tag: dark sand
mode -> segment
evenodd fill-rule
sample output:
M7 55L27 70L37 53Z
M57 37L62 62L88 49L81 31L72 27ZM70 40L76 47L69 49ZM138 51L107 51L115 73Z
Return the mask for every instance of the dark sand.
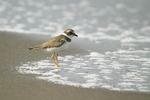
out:
M0 35L0 100L150 100L150 94L148 93L123 92L113 91L102 89L89 89L76 87L59 85L57 84L49 83L42 80L38 80L33 78L32 75L26 75L20 74L15 70L16 66L19 66L21 62L26 63L24 62L32 61L36 61L40 60L45 59L51 55L37 50L30 52L26 50L26 48L39 44L48 40L48 36L32 35L23 35L11 33L11 34L5 32L1 32ZM82 53L82 50L78 49L79 50L73 50L76 48L69 48L75 53L79 52ZM32 38L39 38L37 39L33 39L32 41ZM65 51L62 55L64 54L64 56L66 52Z

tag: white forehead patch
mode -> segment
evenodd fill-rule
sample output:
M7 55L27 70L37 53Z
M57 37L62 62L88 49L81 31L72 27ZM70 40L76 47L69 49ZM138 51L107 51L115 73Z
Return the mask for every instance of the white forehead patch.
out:
M74 33L74 31L69 29L68 31L67 29L67 33L72 32Z
M71 32L71 30L67 30L67 33Z

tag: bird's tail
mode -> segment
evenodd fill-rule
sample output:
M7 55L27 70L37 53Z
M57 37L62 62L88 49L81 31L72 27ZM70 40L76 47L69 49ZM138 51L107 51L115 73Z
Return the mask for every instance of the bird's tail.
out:
M38 46L27 48L28 50L37 49L41 49L41 45L39 46Z

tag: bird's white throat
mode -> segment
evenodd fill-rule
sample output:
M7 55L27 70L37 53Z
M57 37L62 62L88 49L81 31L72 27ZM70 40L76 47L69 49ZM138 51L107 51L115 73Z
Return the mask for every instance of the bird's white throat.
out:
M71 39L73 36L74 35L71 35L69 36L64 33L63 34L63 35Z

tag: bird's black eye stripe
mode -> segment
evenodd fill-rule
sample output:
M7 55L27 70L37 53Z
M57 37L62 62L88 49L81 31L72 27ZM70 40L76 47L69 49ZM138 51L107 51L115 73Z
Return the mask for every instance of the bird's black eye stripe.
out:
M75 32L70 32L72 34Z
M70 35L74 33L70 32L69 32Z

